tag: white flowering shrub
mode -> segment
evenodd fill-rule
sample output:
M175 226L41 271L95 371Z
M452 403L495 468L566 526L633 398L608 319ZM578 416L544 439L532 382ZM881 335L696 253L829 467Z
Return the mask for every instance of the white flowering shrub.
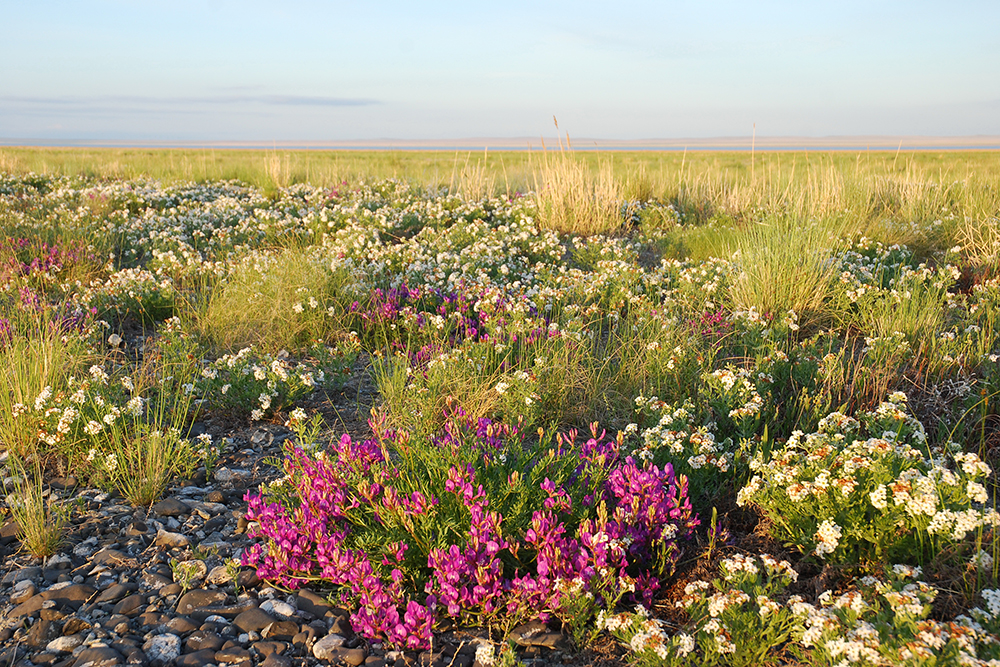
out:
M694 661L689 658L696 647L695 639L687 633L671 633L661 620L650 617L648 612L643 606L637 606L633 613L605 614L604 610L597 615L597 630L605 630L628 647L633 652L630 658L633 663L640 667L687 665Z
M177 296L176 288L172 279L164 276L158 276L148 270L137 268L125 268L110 274L106 280L94 280L78 297L78 302L83 306L96 308L99 317L115 316L122 319L131 317L145 323L151 323L165 320L174 314Z
M720 578L712 582L697 580L685 586L683 598L675 603L677 607L687 610L690 620L683 631L669 635L661 621L649 618L646 610L640 607L633 613L598 616L598 628L607 630L631 649L633 662L642 665L685 665L689 664L749 666L762 664L774 650L784 645L795 629L796 619L791 610L776 598L798 575L787 561L778 561L765 553L757 557L738 554L722 561L719 568Z
M738 495L737 504L756 504L770 520L775 535L820 560L842 563L879 563L891 558L910 560L931 557L947 545L962 541L984 525L995 526L1000 518L986 503L988 495L982 481L992 470L974 454L957 451L953 443L946 451L928 448L922 424L906 413L906 396L897 392L871 412L862 413L860 420L835 412L821 420L817 433L794 432L782 448L773 451L769 459L759 454L750 464L755 474Z
M794 651L808 664L832 667L845 667L849 665L890 666L963 665L994 665L1000 653L1000 644L980 622L993 617L979 609L972 610L973 619L962 614L952 621L930 620L931 604L938 593L933 587L919 580L921 568L895 564L884 579L868 576L859 579L858 586L836 595L829 590L820 595L816 605L805 602L798 596L792 596L787 602L796 619ZM984 596L993 591L984 591Z
M679 405L668 404L655 397L648 398L641 396L634 399L642 421L655 420L654 425L638 431L638 441L633 450L633 456L661 467L666 463L672 463L676 472L687 475L689 483L689 493L693 501L710 501L726 491L735 474L735 446L731 438L717 440L714 432L714 423L698 425L697 411L692 401L688 400Z
M111 378L102 365L92 365L85 377L69 377L66 388L55 392L51 386L47 386L28 404L15 403L10 415L36 432L38 442L52 452L72 460L81 459L81 454L93 451L99 444L106 430L119 425L126 419L137 420L144 415L144 399L136 394L132 379L127 376Z
M791 611L775 598L791 583L797 580L798 574L787 561L778 561L766 553L757 557L738 554L722 561L719 566L720 578L712 582L696 581L686 585L684 597L675 604L687 610L691 620L691 632L696 639L703 664L760 665L771 651L785 643L793 630L794 620Z
M205 366L190 387L190 391L213 406L250 414L252 421L259 421L290 406L319 387L326 386L334 387L348 376L356 354L354 345L347 344L339 347L314 346L312 360L293 362L286 358L256 353L252 347L246 347L233 354L226 354Z

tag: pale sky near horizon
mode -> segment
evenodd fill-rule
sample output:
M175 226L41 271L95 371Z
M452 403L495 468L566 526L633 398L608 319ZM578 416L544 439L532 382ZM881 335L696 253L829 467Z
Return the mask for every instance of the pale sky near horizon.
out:
M553 115L572 136L617 139L747 136L755 124L757 136L898 135L1000 135L1000 2L757 2L732 0L581 2L365 2L188 0L0 1L0 139L218 141L309 141L551 136Z

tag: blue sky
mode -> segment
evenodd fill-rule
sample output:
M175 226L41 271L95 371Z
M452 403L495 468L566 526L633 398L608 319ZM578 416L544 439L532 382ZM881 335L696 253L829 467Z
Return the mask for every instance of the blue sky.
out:
M1000 2L751 2L747 1L611 2L341 2L200 0L68 2L0 0L0 138L210 141L307 141L552 136L552 115L571 136L619 139L748 136L755 124L757 136L902 135L1000 135Z

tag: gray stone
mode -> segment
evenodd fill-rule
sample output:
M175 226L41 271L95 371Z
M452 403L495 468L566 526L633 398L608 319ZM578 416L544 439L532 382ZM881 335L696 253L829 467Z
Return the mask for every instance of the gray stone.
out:
M228 511L228 507L225 505L220 503L204 502L191 502L191 508L194 510L206 513L210 516L214 516Z
M255 570L249 569L251 570L242 570L237 575L237 585L242 588L253 588L260 584L260 580Z
M192 652L206 650L219 651L226 641L216 633L202 630L198 630L190 635L185 642L186 649Z
M149 571L144 571L142 574L142 582L144 586L153 590L157 591L168 585L173 584L172 579L158 573Z
M165 623L167 619L164 614L154 611L148 611L139 615L138 620L144 627L156 627Z
M234 663L248 661L252 658L248 650L238 646L234 646L224 649L218 650L215 654L215 660L220 663Z
M215 652L211 650L202 650L186 654L178 658L175 662L176 667L202 667L206 665L214 663L215 659Z
M40 619L32 625L25 640L26 645L36 648L41 648L45 647L54 639L60 635L58 626L51 621L46 619Z
M190 513L190 508L188 504L176 498L167 498L155 504L152 508L152 513L158 516L184 516Z
M246 470L236 469L230 469L226 467L217 469L214 475L214 479L219 482L225 484L235 484L250 479L250 472Z
M508 634L508 639L522 646L526 646L530 645L530 638L547 631L549 626L540 621L531 621L527 623L516 627Z
M80 558L87 558L94 554L97 550L98 540L97 536L93 536L76 545L73 549L74 555Z
M33 581L29 579L20 579L14 586L10 596L10 600L13 604L18 605L33 597L37 593L37 589Z
M324 618L328 612L332 613L336 608L323 597L308 589L300 589L296 597L296 605L299 609L307 612L318 618Z
M123 599L117 603L113 610L113 614L120 614L124 616L131 617L137 615L146 603L145 597L138 594L133 594Z
M72 667L109 667L118 664L122 661L122 655L112 648L106 646L89 648L79 653Z
M277 641L257 641L250 647L259 654L265 657L273 653L283 654L288 647L288 643Z
M155 545L165 547L171 549L184 548L190 545L190 539L186 536L180 533L170 532L163 529L159 529L155 541Z
M222 591L199 589L195 589L190 591L181 597L176 608L177 613L181 615L188 615L197 610L204 610L221 605L226 601L226 593Z
M252 600L246 600L232 605L226 605L195 610L190 613L191 617L197 620L204 621L211 617L220 617L224 619L234 619L244 612L257 607L256 601Z
M232 577L230 573L230 569L224 566L216 566L206 575L205 580L207 584L218 585L223 585L232 581Z
M79 646L83 644L83 638L77 634L59 637L49 642L46 647L47 651L55 653L69 653Z
M30 658L31 663L35 665L50 665L58 660L59 656L53 653L45 651L45 652L38 653Z
M159 660L165 662L171 662L175 660L180 656L181 650L181 641L180 637L174 634L168 633L152 637L144 643L142 648L146 656L150 660Z
M292 659L276 652L268 655L259 667L291 667L292 663Z
M280 619L292 619L295 615L296 609L292 605L280 600L267 600L260 605L260 609Z
M328 634L314 644L312 648L313 656L321 660L334 661L334 651L342 647L346 641L345 637L337 634Z
M125 561L129 560L129 557L121 551L111 548L105 548L94 554L91 559L91 563L95 565L100 565L104 564L114 566L118 565Z
M61 569L59 570L69 569L72 565L72 559L68 556L64 554L54 554L47 559L44 564L44 568L49 569Z
M178 634L186 634L194 631L198 629L198 625L188 617L184 616L178 616L169 620L166 624L166 628L172 632Z
M10 584L29 579L36 579L40 577L42 573L42 568L37 566L32 566L13 570L5 574L0 582L4 584Z
M90 630L93 627L91 623L83 619L73 616L71 616L65 620L62 630L64 635L71 635Z
M264 611L258 608L252 608L241 613L234 619L234 625L244 632L260 632L265 628L274 623L276 619Z
M184 589L180 584L172 583L163 586L157 589L157 594L161 597L177 596L183 593Z
M184 583L185 582L191 583L199 581L205 578L208 572L206 564L201 560L188 560L177 563L173 568L173 578L174 582Z
M355 634L349 620L349 615L345 612L343 615L339 614L333 617L333 621L330 627L330 632L338 634L348 638L353 638Z
M38 612L42 607L45 601L41 594L37 594L19 605L9 612L6 619L11 620L25 616L31 616Z
M546 624L539 621L533 621L514 628L507 638L522 647L565 648L570 648L569 637L558 631L551 631Z
M363 648L342 648L332 649L332 657L331 661L339 661L351 666L356 667L362 665L365 661L367 657L367 651Z
M120 584L114 584L103 590L98 596L96 600L97 603L105 603L116 602L135 590L136 588L135 584L130 585Z
M275 621L261 630L262 637L266 639L271 639L290 640L299 633L299 625L292 621Z

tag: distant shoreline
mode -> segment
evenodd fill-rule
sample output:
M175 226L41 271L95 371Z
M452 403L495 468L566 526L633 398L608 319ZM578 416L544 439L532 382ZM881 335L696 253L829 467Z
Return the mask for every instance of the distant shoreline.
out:
M1000 150L1000 136L938 137L916 136L847 136L843 137L732 137L673 139L616 140L570 137L570 147L580 151L824 151ZM342 141L187 141L30 139L0 139L0 147L65 148L228 149L249 149L376 151L386 150L427 151L481 151L485 150L522 151L560 150L560 140L555 137L469 138L426 140L382 139ZM561 145L567 146L564 137Z

